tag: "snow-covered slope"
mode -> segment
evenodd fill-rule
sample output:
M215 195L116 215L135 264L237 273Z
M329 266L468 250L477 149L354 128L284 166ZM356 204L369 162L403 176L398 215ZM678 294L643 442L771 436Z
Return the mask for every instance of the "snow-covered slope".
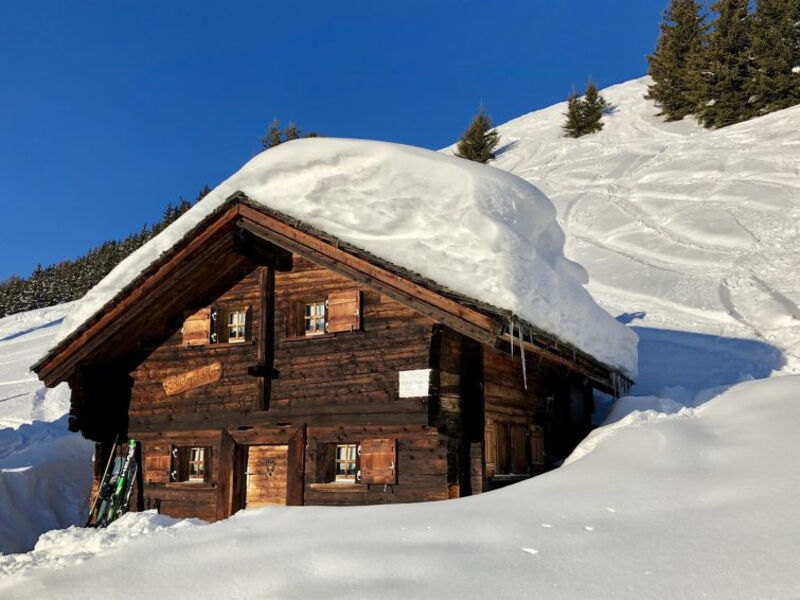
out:
M562 137L564 103L531 113L499 126L501 149L493 165L525 178L544 192L557 207L560 222L567 235L566 254L583 265L590 274L589 291L609 311L634 324L640 336L641 384L633 392L652 393L680 382L683 370L702 360L705 368L699 379L681 383L693 389L736 381L748 375L764 377L777 368L800 373L800 136L800 106L720 130L707 131L689 119L675 123L663 123L652 103L644 99L649 78L641 78L605 89L602 93L614 107L602 132L575 140ZM655 358L655 353L679 360L665 369Z
M237 191L245 192L251 200L300 220L386 260L423 275L448 288L510 312L635 378L637 361L637 336L599 307L583 287L587 275L581 267L563 257L564 234L556 221L556 209L539 190L517 177L497 169L415 147L383 142L329 138L293 140L257 155L162 232L128 257L87 293L64 324L58 340L72 332L115 297L148 266Z
M105 531L70 530L46 534L30 554L0 557L0 595L5 599L264 598L630 598L635 600L674 598L799 598L800 471L796 466L800 420L800 377L778 377L744 384L680 415L636 411L594 435L605 438L587 455L550 474L485 495L446 502L350 508L280 507L243 511L226 522L198 526L161 517L129 515Z
M69 388L65 385L47 391L28 367L47 350L64 317L75 304L70 303L0 318L0 553L30 549L41 533L53 528L69 526L84 521L91 476L91 456L93 445L75 434L68 434L65 414L69 408Z

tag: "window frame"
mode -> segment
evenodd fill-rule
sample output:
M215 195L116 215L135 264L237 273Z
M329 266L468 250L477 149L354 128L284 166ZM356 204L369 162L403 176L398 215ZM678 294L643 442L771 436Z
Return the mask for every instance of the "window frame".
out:
M334 478L333 482L338 483L356 483L358 468L358 451L359 443L337 443L334 461ZM340 452L341 448L348 452L352 451L352 457L341 458ZM352 471L345 466L344 474L340 474L340 465L352 465Z
M171 460L170 464L169 483L187 485L209 484L213 481L212 470L212 448L209 446L186 444L188 445L176 445L171 446L170 455ZM196 475L192 475L192 464L197 464L198 461L193 460L193 452L199 449L202 453L202 477Z
M340 334L360 332L364 329L363 313L364 295L361 289L353 287L345 290L336 289L327 291L324 296L319 295L302 297L288 300L285 309L286 320L285 327L285 340L298 340L333 337ZM331 311L330 306L331 298L346 292L354 294L355 313L353 316L357 322L350 330L331 330ZM308 321L321 321L319 329L306 329ZM311 306L321 307L321 312L315 315L309 314L307 309Z
M305 301L298 304L303 306L300 313L303 322L299 323L300 327L299 337L312 337L327 334L327 299L319 300ZM317 322L321 320L322 329L309 329L307 325L311 322ZM312 307L321 308L322 310L321 314L310 314L308 309Z
M206 448L201 446L192 446L188 448L188 458L187 481L206 481ZM195 469L202 474L198 475L194 475ZM199 455L199 460L195 457Z
M222 327L224 327L226 343L233 343L237 344L247 342L247 317L248 307L238 307L224 310L224 320ZM241 336L230 337L233 330L237 331L241 330ZM231 323L231 318L241 315L241 321Z
M208 344L212 346L231 345L239 345L252 342L253 337L252 332L252 321L253 317L252 306L248 304L237 303L229 305L221 304L212 306L210 316L211 321L210 326L210 334ZM235 326L243 325L243 337L232 339L229 336L229 315L243 312L243 324L235 324Z

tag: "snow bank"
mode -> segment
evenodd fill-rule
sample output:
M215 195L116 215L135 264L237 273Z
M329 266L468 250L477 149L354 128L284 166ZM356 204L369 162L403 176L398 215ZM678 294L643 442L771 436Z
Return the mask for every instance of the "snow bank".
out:
M67 567L84 561L94 556L126 543L137 536L169 533L183 527L206 524L198 519L187 519L181 520L158 514L154 510L141 513L127 513L106 528L96 529L72 526L66 529L49 531L41 536L36 543L34 549L28 553L0 556L0 576L7 577L41 565L53 568Z
M797 432L800 427L800 377L786 376L744 383L680 413L670 404L645 403L651 416L617 420L605 430L614 429L579 460L550 473L496 492L452 501L406 505L355 507L278 507L242 511L228 521L200 527L185 522L157 521L155 514L130 515L109 531L66 531L49 533L29 555L0 557L0 595L5 599L90 598L363 598L634 598L787 598L800 596L800 546L796 540L800 525L800 472L792 459L798 452Z
M497 169L410 146L369 141L319 138L288 142L255 157L167 229L125 260L85 296L76 311L67 319L56 341L60 341L108 302L119 291L234 192L242 191L255 201L299 219L400 266L406 267L465 295L508 310L634 377L636 373L636 336L597 306L583 286L587 276L581 267L563 257L564 234L555 220L556 212L549 200L536 188L522 180Z
M69 408L69 389L66 384L47 390L29 369L30 365L46 351L62 320L73 305L69 303L0 318L0 553L17 552L30 549L43 531L85 522L91 479L91 456L94 446L79 435L68 433L65 415Z

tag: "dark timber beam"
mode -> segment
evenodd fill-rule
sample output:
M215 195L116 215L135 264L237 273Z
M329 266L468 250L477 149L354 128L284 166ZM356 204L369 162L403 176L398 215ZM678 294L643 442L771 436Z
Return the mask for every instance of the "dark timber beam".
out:
M292 253L264 239L250 231L246 220L238 223L234 233L234 250L238 253L243 255L253 262L261 266L269 267L277 271L287 272L292 270Z

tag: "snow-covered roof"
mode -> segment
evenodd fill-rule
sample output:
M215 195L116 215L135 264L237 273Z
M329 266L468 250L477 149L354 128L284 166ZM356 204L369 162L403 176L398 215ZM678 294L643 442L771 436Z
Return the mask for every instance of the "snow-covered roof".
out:
M565 236L556 221L556 210L546 196L523 179L494 168L420 148L384 142L328 138L315 138L287 142L256 156L171 225L124 260L83 298L75 311L65 321L54 345L61 341L99 311L142 272L238 190L255 202L286 214L401 267L414 271L456 292L506 310L634 378L637 371L637 336L598 306L583 286L588 278L583 267L563 257Z

